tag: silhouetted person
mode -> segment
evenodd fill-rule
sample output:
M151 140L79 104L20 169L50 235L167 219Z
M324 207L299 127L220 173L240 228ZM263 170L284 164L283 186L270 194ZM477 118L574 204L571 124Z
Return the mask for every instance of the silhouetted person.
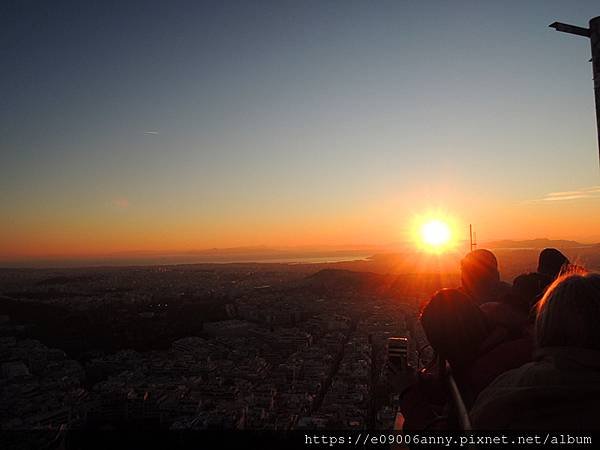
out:
M558 277L562 269L569 264L568 258L558 250L554 248L546 248L540 253L538 261L538 273L544 275L551 282Z
M514 301L510 303L520 309L527 312L540 300L547 286L540 278L537 273L528 273L517 276L513 281L512 290L511 294Z
M484 314L471 298L459 289L442 289L436 293L424 307L420 318L423 329L431 346L437 355L449 362L454 376L466 404L470 406L479 392L495 378L505 371L519 366L531 359L531 343L525 339L518 342L514 340L506 329L489 324ZM436 421L436 417L443 413L448 400L443 384L438 376L438 367L435 365L420 373L417 382L403 393L401 408L406 420L405 424L407 429L416 430L430 428L452 427L452 423Z
M470 296L473 301L478 304L494 301L499 299L510 291L510 286L506 283L500 281L500 277L497 260L493 253L488 250L482 249L478 249L467 254L461 261L461 282L463 291Z
M450 363L457 370L476 358L481 344L488 334L488 329L485 317L477 305L464 293L457 289L442 289L437 292L424 307L421 314L420 320L429 343L435 352Z
M421 323L429 342L436 353L449 362L465 403L471 406L479 392L503 372L518 367L532 359L532 338L524 328L527 316L516 312L506 314L505 322L490 319L486 314L485 306L496 305L508 310L501 302L485 303L478 307L465 293L456 289L444 289L437 292L423 310L421 316Z
M531 328L535 315L532 311L533 306L541 297L546 287L546 283L538 273L528 273L517 276L514 280L510 292L497 301L484 303L480 306L490 321L495 324L506 328L512 332L516 337L523 332L526 327Z
M531 323L536 318L532 308L542 297L547 288L559 275L562 270L570 269L569 261L559 250L548 248L542 251L539 256L537 272L521 274L514 279L510 292L506 295L499 299L499 303L481 305L488 317L504 326L512 326L507 322L511 321L513 325L523 324L523 320Z
M501 302L517 310L528 314L531 322L535 318L535 314L532 314L532 309L537 302L541 299L548 286L560 275L561 271L570 269L569 260L558 250L551 248L546 248L540 253L538 263L538 271L533 273L527 273L519 275L514 279L510 293L502 298Z
M423 328L428 340L436 355L433 366L421 371L415 383L402 393L401 408L405 418L404 428L408 430L443 429L448 427L447 419L438 419L444 416L448 401L443 382L438 376L437 355L451 362L456 371L460 371L476 358L481 341L485 338L488 332L484 316L477 306L465 293L458 289L442 289L434 294L423 308L420 319Z
M535 429L560 430L575 429L592 430L600 428L600 337L600 274L567 274L557 279L549 288L538 304L535 331L535 346L534 361L501 375L480 394L470 413L475 429Z

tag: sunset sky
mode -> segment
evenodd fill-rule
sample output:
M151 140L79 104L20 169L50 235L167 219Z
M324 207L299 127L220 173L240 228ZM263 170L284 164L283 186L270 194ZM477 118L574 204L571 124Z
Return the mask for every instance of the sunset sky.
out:
M16 1L0 3L1 100L0 105L0 262L63 255L75 256L144 250L162 251L261 245L282 246L385 244L408 240L414 216L437 211L452 218L467 235L469 222L475 224L480 240L540 237L600 241L600 174L597 150L589 40L548 29L555 20L587 27L589 18L600 15L599 1L327 1L94 1Z

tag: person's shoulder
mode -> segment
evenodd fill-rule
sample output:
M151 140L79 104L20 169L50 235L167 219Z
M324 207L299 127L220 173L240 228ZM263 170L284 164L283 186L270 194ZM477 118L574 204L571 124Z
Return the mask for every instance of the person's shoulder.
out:
M473 424L477 429L500 429L508 427L512 420L512 417L516 415L521 407L524 397L524 393L529 391L530 387L531 374L538 369L533 361L515 369L509 370L500 375L485 388L480 392L475 401L470 413Z
M507 371L498 376L486 389L503 389L509 387L520 387L529 385L530 380L537 377L541 371L545 371L540 366L539 362L533 361L526 363L519 367Z
M499 375L486 387L481 392L477 400L478 403L485 403L497 401L501 399L508 400L515 395L519 396L525 391L536 390L541 388L555 378L555 372L552 367L544 362L532 361L524 364L519 367L508 370Z

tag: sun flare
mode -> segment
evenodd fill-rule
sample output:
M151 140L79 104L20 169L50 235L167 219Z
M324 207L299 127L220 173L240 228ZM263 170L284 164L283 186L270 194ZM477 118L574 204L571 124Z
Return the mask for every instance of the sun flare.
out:
M445 214L438 213L415 217L413 232L416 245L421 249L428 252L437 253L443 253L453 248L456 243L456 224L450 217Z
M444 245L448 243L451 237L451 233L448 224L440 220L432 220L422 225L421 231L421 236L424 243L431 246L435 247L439 247Z

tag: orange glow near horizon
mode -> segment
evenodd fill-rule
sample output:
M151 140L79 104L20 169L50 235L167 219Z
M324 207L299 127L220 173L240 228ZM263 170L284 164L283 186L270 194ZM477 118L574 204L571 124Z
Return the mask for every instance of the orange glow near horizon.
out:
M468 224L473 222L480 244L503 239L522 240L540 238L575 240L584 243L599 242L598 226L600 215L597 198L527 203L514 203L492 192L479 191L470 193L456 181L444 180L443 187L429 186L400 194L383 192L375 198L350 196L333 208L331 199L324 195L313 202L293 203L274 201L256 214L257 206L229 202L212 211L184 207L188 199L176 198L181 210L171 210L166 199L160 198L153 202L131 201L116 208L109 202L64 204L57 203L55 208L43 207L37 203L15 205L14 219L0 223L0 264L7 266L14 261L43 259L103 257L118 258L143 252L172 253L218 248L261 247L284 248L307 247L327 249L372 246L383 251L396 251L409 247L431 256L468 252ZM446 224L448 233L439 224L424 226L432 222ZM445 240L444 245L430 245Z

